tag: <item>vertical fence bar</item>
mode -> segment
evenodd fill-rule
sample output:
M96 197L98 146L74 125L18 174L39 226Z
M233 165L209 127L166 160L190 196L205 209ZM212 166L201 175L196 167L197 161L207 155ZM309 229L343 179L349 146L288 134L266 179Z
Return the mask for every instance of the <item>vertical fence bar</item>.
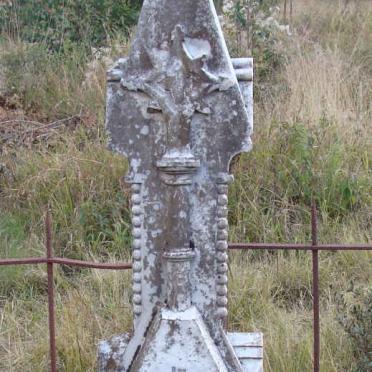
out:
M52 233L52 227L51 214L48 208L46 215L45 227L46 231L46 246L48 263L47 264L48 290L48 305L49 327L50 356L51 372L57 372L56 353L56 346L55 323L55 314L54 291L54 273L53 262Z
M317 249L318 245L318 237L317 214L317 207L314 201L312 205L311 219L312 245L314 248L312 251L312 272L313 278L312 282L313 286L312 290L313 292L313 328L314 336L313 343L314 341L313 350L313 358L314 372L320 372L320 320L319 297L319 250Z

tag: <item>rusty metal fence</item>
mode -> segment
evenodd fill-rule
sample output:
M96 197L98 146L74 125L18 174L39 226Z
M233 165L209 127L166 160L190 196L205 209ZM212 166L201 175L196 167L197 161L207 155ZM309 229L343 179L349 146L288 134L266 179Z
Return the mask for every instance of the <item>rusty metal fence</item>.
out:
M317 209L315 203L313 203L311 213L311 234L312 240L310 244L279 244L253 243L245 244L235 243L229 244L229 249L236 250L284 250L288 251L292 250L299 251L308 251L312 252L312 286L313 308L313 368L314 372L320 372L320 313L319 290L319 251L372 251L372 245L362 244L343 245L341 244L319 244L318 239L318 224Z
M319 251L372 251L372 245L364 244L354 244L350 245L334 244L319 244L318 239L318 226L317 209L315 204L312 205L311 222L312 241L308 244L287 244L265 243L229 243L229 250L266 250L270 251L281 250L292 251L290 250L312 252L312 286L313 308L313 368L314 372L320 372L320 320L319 285ZM54 271L54 265L63 265L94 269L113 270L128 270L132 268L132 263L101 263L84 261L55 257L53 253L52 242L52 226L51 215L47 211L45 222L46 244L46 257L15 259L0 259L0 266L30 265L41 264L47 264L48 298L49 334L50 352L50 366L51 372L57 372L57 367L56 326L55 317Z
M128 270L132 268L132 263L101 263L84 261L62 258L55 257L53 253L52 240L52 222L49 210L46 214L45 225L45 231L46 237L45 241L46 251L46 256L42 257L17 259L4 259L0 260L0 266L47 264L48 300L48 308L50 356L50 368L51 372L57 372L57 358L56 335L55 308L54 274L54 265L58 264L61 265L71 266L94 269L115 270Z

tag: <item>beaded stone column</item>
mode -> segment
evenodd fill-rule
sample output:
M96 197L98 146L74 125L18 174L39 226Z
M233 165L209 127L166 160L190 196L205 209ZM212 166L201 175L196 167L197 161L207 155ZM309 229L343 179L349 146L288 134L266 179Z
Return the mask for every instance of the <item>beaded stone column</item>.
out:
M217 290L217 307L218 305L217 313L222 321L225 328L227 328L228 307L228 290L227 286L228 282L228 221L228 186L233 180L233 176L226 174L220 174L217 183L218 196L217 201L217 241L216 245L217 253L217 276L216 280Z
M132 248L133 270L133 311L135 324L137 322L142 313L142 253L141 249L143 244L142 229L143 220L142 199L141 195L142 183L132 183L131 191L132 189L132 223L133 227L132 232L133 239Z

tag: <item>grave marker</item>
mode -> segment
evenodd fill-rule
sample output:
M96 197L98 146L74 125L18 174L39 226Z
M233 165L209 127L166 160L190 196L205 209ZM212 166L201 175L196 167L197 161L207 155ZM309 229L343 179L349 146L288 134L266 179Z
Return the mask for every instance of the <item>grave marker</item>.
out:
M262 367L262 338L260 334L228 334L225 329L228 313L227 261L228 237L228 185L232 180L229 170L229 163L235 155L250 150L253 115L253 68L251 59L230 59L212 0L145 0L139 21L137 32L128 58L120 59L115 67L108 72L107 129L110 135L110 147L127 157L131 168L126 179L132 186L133 260L133 295L134 331L132 335L121 335L99 345L99 371L260 371Z

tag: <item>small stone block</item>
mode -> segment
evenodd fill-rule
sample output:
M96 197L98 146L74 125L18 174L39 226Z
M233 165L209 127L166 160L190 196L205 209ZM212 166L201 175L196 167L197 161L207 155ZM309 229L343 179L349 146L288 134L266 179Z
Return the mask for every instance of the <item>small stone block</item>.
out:
M241 364L244 372L263 372L263 333L228 333L228 337Z
M98 346L98 351L97 372L112 372L117 371L120 366L121 362L121 358L129 342L130 338L129 334L121 334L123 335L114 336L109 340L105 341L101 341Z

